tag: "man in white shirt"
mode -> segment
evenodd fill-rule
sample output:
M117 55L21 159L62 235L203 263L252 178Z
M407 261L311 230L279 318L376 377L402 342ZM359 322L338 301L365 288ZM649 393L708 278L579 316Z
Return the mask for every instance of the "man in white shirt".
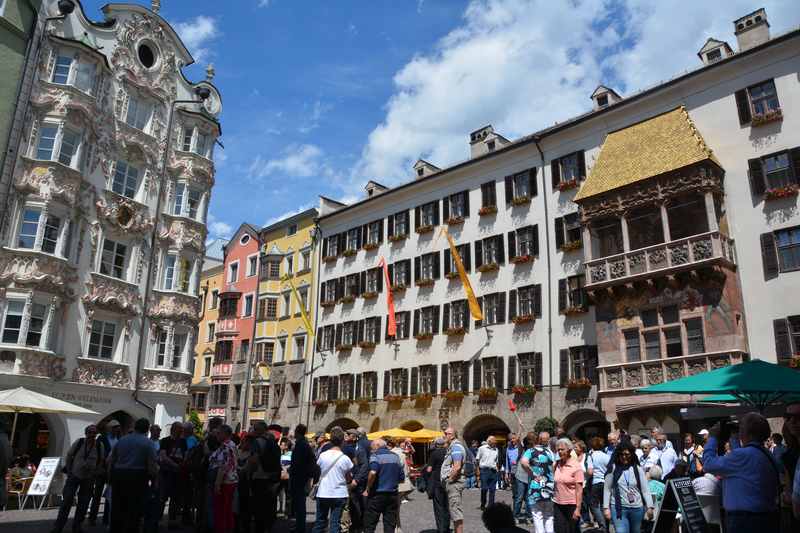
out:
M678 457L671 443L667 439L666 434L662 433L656 436L657 447L660 453L660 461L664 479L673 470L678 459Z
M648 439L642 439L640 444L642 455L640 458L640 463L646 473L653 466L657 465L660 455L659 450L655 447L653 442Z
M329 533L339 533L342 512L348 499L348 485L352 478L351 471L354 463L342 452L341 447L344 441L344 432L341 427L336 426L330 430L330 448L321 453L317 461L320 471L320 479L317 487L316 500L317 510L314 531L324 531L329 522ZM330 522L327 521L330 512Z
M492 505L495 499L495 495L498 478L498 450L496 446L496 438L490 435L487 440L478 450L476 457L479 469L479 477L481 492L481 510L484 510L487 504L487 492L488 494L488 505Z

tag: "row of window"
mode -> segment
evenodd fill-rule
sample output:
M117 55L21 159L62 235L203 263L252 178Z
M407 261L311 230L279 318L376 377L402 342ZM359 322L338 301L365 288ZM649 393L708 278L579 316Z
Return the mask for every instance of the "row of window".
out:
M262 255L259 267L259 276L260 280L280 280L283 275L291 275L309 272L312 267L312 258L310 249L305 249L300 251L298 255L299 263L295 263L295 254L291 253L284 256L268 255ZM252 257L248 259L252 262Z
M645 360L656 360L665 358L704 353L706 351L703 330L703 321L701 317L696 317L681 319L678 306L673 305L641 310L638 316L639 327L623 329L625 359L629 362L633 362Z
M748 174L752 195L756 198L761 199L785 189L796 188L800 186L800 146L789 149L748 160Z
M306 355L306 336L302 334L294 334L290 343L288 337L281 337L276 340L257 341L252 345L253 351L253 364L262 363L270 365L276 362L281 362L297 360L303 360ZM248 361L251 345L250 339L242 339L239 343L237 351L233 340L221 340L216 342L213 363L211 357L206 357L203 375L208 377L211 373L212 364L232 361L243 362ZM214 333L214 329L210 328L208 333L211 338Z
M397 368L384 371L382 382L382 397L395 396L407 397L419 394L437 395L449 391L472 392L477 393L484 388L494 389L498 392L512 393L516 386L539 388L543 387L542 353L530 352L507 357L483 357L474 361L460 361L434 365L423 365L410 368ZM312 400L377 400L379 389L379 372L368 371L358 374L343 374L336 376L323 376L312 380ZM597 346L579 346L560 350L560 385L566 387L571 380L587 380L592 384L597 384Z

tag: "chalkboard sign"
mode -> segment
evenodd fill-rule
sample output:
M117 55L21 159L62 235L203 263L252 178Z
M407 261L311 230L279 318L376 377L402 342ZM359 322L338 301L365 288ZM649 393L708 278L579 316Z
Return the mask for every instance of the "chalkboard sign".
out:
M670 480L667 484L665 495L655 520L653 533L667 533L672 531L678 512L681 516L682 526L681 531L685 533L705 533L707 529L707 524L699 501L689 477L683 477Z

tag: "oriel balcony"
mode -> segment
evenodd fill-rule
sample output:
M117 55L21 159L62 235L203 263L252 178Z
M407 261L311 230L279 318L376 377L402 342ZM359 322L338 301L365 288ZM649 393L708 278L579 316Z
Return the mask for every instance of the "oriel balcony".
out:
M710 192L673 198L669 203L633 209L620 216L590 221L584 228L584 241L591 244L585 247L586 288L590 290L628 283L642 279L657 277L717 264L732 267L736 264L734 243L719 227L718 209L714 195Z

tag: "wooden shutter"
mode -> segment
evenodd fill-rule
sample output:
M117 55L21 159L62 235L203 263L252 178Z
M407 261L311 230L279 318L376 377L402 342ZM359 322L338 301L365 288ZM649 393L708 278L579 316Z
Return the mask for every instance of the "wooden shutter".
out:
M467 217L470 215L470 199L469 201L470 194L469 190L467 190L462 192L464 201L464 216Z
M358 399L362 397L362 374L356 374L355 379L355 389L351 399Z
M449 196L445 196L442 200L442 217L445 222L449 219L450 205L450 198Z
M372 400L377 399L378 391L378 376L377 372L370 372L369 374L374 383L374 386L372 390Z
M505 359L503 357L496 357L496 389L499 393L503 393L504 388Z
M378 232L379 236L378 237L378 241L379 243L383 243L384 239L384 235L383 230L384 223L383 219L381 219L377 221L378 225Z
M443 326L443 331L447 331L450 327L450 311L451 303L444 303L443 306L443 320L442 318Z
M510 321L514 319L517 315L517 290L515 289L509 291L509 308L508 315Z
M406 264L405 275L404 283L407 287L411 285L411 267L410 269L411 264L410 260L406 260Z
M416 256L415 258L414 256L414 278L417 283L420 280L421 272L421 258L420 256Z
M748 173L749 183L752 195L758 200L761 200L766 189L763 168L761 159L756 158L748 160Z
M473 368L473 392L478 392L482 385L482 365L480 359L476 359L472 364Z
M534 364L535 384L537 388L541 389L543 386L543 376L542 355L539 351L534 354Z
M421 210L419 205L415 209L415 229L420 227L421 223Z
M359 275L359 295L364 294L366 291L366 281L367 271L362 271Z
M461 391L465 393L469 392L469 366L470 366L468 361L464 361L456 364L460 364L462 369L461 380Z
M413 334L414 336L418 335L419 331L419 317L420 311L421 310L418 309L414 310L413 321Z
M760 234L762 261L764 273L764 279L767 280L773 279L779 275L779 267L777 251L774 234L771 232Z
M383 385L383 389L384 397L388 396L390 393L391 377L390 370L384 371Z
M391 237L394 236L394 219L395 215L389 215L387 218L387 237Z
M323 257L327 257L328 245L328 238L324 238L322 242L322 255Z
M498 250L498 261L501 265L505 263L505 243L502 234L493 237L496 239Z
M478 297L477 300L479 308L483 311L483 297ZM482 320L475 320L475 328L478 328L482 326Z
M750 124L752 119L751 109L747 89L742 89L735 92L735 97L738 113L740 125Z
M318 352L322 351L323 347L322 341L323 339L323 332L324 328L322 327L318 327L317 329L316 348L317 352Z
M556 159L551 161L551 181L553 190L556 190L560 181L560 168L559 161L560 160Z
M434 210L434 224L435 226L440 224L439 211L439 203L440 202L437 201L433 202Z
M532 225L532 249L534 257L539 255L539 240L538 225Z
M506 319L506 293L503 291L498 293L498 318L497 323L500 324L505 323Z
M433 261L433 279L440 279L441 275L440 253L437 251L432 253L434 254Z
M534 167L529 170L529 190L532 198L538 195L537 174L538 168Z
M590 345L585 347L587 354L585 361L587 361L586 375L593 385L599 385L598 382L597 368L598 364L598 349L597 345Z
M537 318L541 318L542 314L542 295L541 284L535 285L533 290L534 292L533 304L534 312L534 316Z
M336 325L335 334L335 340L334 345L337 346L341 344L342 338L342 332L343 326L342 324L338 324Z
M778 362L788 361L793 355L793 353L789 331L788 321L782 318L773 321L774 336L775 338L776 354Z
M431 393L434 395L438 394L439 390L438 389L438 368L435 364L430 366L432 372L431 381Z
M407 368L402 370L402 393L405 397L409 395L409 368L408 370Z
M340 277L335 280L335 295L337 300L343 297L344 295L345 281L345 277Z
M412 395L418 394L419 372L418 367L413 367L411 370L410 393Z
M349 379L349 399L352 399L351 400L356 398L356 380L361 376L356 376L352 374L350 374Z
M579 178L583 179L586 178L585 152L582 150L577 153L577 158L579 173Z
M470 319L471 321L469 306L467 300L461 300L459 305L462 305L465 318L464 321L464 325L465 331L469 332L470 326Z
M471 271L471 248L470 243L465 243L467 244L462 245L457 248L460 257L462 261L462 264L466 272Z
M790 149L790 157L792 164L792 173L794 180L796 184L800 185L800 147Z
M475 265L476 270L481 267L483 263L482 250L482 241L478 240L480 241L475 241L474 245Z
M560 352L560 387L566 387L567 383L569 379L569 349L561 349Z
M318 396L319 386L319 378L314 378L312 381L312 401L313 401L317 400Z
M330 378L329 385L329 400L335 400L339 398L339 376L334 376Z
M411 327L409 319L410 317L410 313L411 312L408 311L404 312L405 320L403 326L403 337L407 339L408 338L410 337L409 333L410 325Z
M381 316L378 316L373 319L376 321L375 330L375 336L376 334L375 342L378 343L381 341L381 330L382 332L381 325Z
M439 311L439 306L437 305L433 307L433 333L434 335L439 334L440 330L439 328L440 324Z
M347 244L347 233L345 232L341 232L343 233L338 234L338 241L339 239L338 247L338 251L339 255L343 255L344 252Z
M559 311L563 311L567 308L568 302L567 283L567 279L559 279L558 286L558 305Z
M355 321L356 333L356 345L364 340L365 328L365 319Z
M513 199L513 176L505 176L505 199L506 205L510 205Z
M481 197L482 207L486 207L492 205L489 200L490 200L489 193L489 183L485 183L481 185Z
M384 286L383 288L384 280L384 273L382 267L377 267L379 268L373 269L377 271L376 273L377 277L377 288L379 293L383 292Z
M507 368L507 392L511 394L511 390L517 383L517 355L512 355L508 357Z
M511 260L518 256L517 250L516 239L516 231L510 231L507 236L508 240L508 248L509 260Z
M449 248L448 248L444 250L444 275L446 276L451 272L450 268L451 260L451 253Z
M369 224L365 224L361 226L361 230L359 233L359 248L361 248L361 246L367 242L368 238L368 228Z
M559 248L565 244L565 236L564 221L563 217L559 217L554 220L555 242L556 248Z
M450 385L448 381L449 377L448 372L449 368L449 364L445 363L440 365L441 369L440 378L440 390L443 394L446 391L450 390Z
M387 316L386 324L384 332L384 337L388 343L389 339L389 334L388 330L389 324L389 316L387 313L386 318Z

